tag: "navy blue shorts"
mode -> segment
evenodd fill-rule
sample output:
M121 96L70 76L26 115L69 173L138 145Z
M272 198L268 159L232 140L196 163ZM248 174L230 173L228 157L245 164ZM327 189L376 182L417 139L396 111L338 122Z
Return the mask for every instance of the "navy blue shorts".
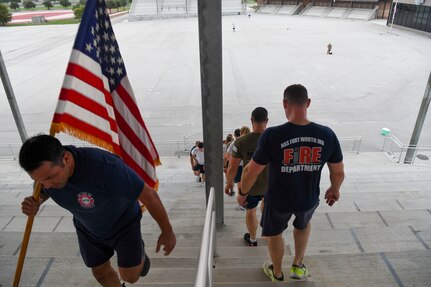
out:
M197 164L193 169L193 170L198 171L200 171L200 174L205 174L205 170L204 165Z
M288 222L293 215L295 215L295 218L293 222L293 226L297 229L302 230L306 228L312 217L316 208L318 207L319 203L318 203L313 207L311 209L304 212L299 212L280 214L276 210L272 209L269 201L265 201L264 209L262 215L261 220L262 232L262 236L274 236L278 235L284 231L288 226Z
M263 195L251 196L253 195L248 195L245 203L244 208L249 209L251 209L256 208L256 207L261 200L262 200L264 196Z
M235 183L239 183L241 180L243 168L243 166L238 166L238 169L235 177L234 180Z
M129 225L119 232L113 237L108 240L102 240L91 237L84 229L80 228L79 222L74 222L78 239L81 255L86 266L91 268L96 267L106 262L114 255L114 250L117 254L117 263L119 267L127 268L136 266L141 263L143 251L141 231L140 223L141 215L140 215Z

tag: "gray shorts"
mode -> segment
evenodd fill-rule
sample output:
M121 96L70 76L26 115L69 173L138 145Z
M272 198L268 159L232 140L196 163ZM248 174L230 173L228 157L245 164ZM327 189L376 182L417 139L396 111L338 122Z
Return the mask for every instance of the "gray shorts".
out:
M295 215L295 218L293 222L293 226L297 229L302 230L306 228L312 217L316 208L319 206L319 201L315 206L308 210L304 212L296 212L281 214L276 211L272 209L270 203L265 202L264 208L261 219L262 232L262 236L274 236L278 235L284 231L288 226L288 222L293 215Z

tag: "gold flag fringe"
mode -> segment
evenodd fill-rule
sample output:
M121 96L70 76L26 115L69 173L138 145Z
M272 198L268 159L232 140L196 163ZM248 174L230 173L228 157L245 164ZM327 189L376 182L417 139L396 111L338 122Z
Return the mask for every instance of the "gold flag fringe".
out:
M50 133L52 136L56 134L57 133L63 132L71 135L72 136L77 138L88 142L101 147L115 154L112 144L111 144L92 135L65 123L51 123Z

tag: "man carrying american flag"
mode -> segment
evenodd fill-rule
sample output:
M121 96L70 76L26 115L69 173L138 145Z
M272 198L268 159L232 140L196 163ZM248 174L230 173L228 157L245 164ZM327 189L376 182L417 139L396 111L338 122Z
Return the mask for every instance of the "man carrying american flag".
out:
M158 253L162 245L166 256L175 248L176 238L165 209L155 190L158 184L154 166L159 165L159 157L142 119L126 74L125 68L106 8L105 0L92 0L87 3L75 42L51 128L51 135L37 135L27 140L20 149L19 161L22 168L37 182L43 186L40 196L25 198L22 204L22 211L31 218L36 215L41 204L49 198L72 213L82 258L100 284L106 287L126 286L120 280L133 283L147 274L150 268L150 260L145 251L145 245L141 235L140 222L142 215L138 200L144 204L161 229L156 248ZM64 145L52 135L62 131L100 146L106 149L90 148L80 148ZM111 265L110 259L117 252L119 276Z

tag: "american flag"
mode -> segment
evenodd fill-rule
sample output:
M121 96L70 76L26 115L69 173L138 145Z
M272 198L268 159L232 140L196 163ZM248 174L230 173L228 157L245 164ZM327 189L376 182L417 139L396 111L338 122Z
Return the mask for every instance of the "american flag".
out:
M87 2L73 48L51 127L51 134L65 132L86 141L93 143L119 155L134 170L140 175L149 186L157 188L158 182L154 166L160 165L159 156L142 118L133 93L112 27L104 0L92 0Z

